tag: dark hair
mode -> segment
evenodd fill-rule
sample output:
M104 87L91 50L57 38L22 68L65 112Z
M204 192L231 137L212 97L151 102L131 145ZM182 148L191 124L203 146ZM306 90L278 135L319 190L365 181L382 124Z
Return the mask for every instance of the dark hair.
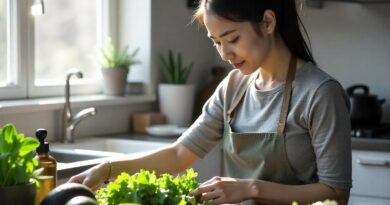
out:
M307 32L297 12L295 0L200 0L199 6L194 15L194 18L199 24L204 25L203 19L204 13L208 10L226 19L237 22L249 21L253 24L257 24L262 21L264 12L269 9L275 12L276 18L276 28L283 41L292 53L306 61L310 61L314 64L316 64L312 55L311 51L302 35L300 28L304 29L307 39L309 40Z

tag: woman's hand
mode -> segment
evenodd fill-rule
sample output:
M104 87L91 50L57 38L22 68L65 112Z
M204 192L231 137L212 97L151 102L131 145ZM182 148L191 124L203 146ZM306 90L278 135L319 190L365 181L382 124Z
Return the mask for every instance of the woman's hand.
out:
M90 188L91 190L96 191L107 178L108 177L109 167L110 166L108 162L107 162L95 166L79 174L72 177L68 180L68 183L76 183L83 184Z
M201 201L206 201L211 200L215 204L228 204L237 203L241 202L250 198L251 182L249 180L245 180L225 177L220 177L216 176L200 185L197 189L190 193L190 195L199 196Z

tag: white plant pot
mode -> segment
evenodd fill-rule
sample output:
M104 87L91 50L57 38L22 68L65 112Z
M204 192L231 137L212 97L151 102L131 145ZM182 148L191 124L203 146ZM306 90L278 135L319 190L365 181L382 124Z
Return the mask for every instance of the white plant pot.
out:
M109 68L111 69L102 68L103 84L103 86L104 94L112 96L123 96L125 93L125 91L127 83L127 77L129 70L130 69L124 68Z
M189 127L192 121L193 109L194 103L195 89L194 85L188 85L166 84L159 84L158 90L159 92L159 106L160 110L165 116L169 124L173 124L177 125L181 127Z

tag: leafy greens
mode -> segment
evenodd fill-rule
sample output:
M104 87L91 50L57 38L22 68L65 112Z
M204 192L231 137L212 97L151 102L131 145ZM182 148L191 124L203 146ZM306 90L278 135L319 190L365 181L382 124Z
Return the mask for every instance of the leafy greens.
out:
M0 129L0 187L12 186L17 185L26 184L30 183L31 178L36 182L35 175L37 173L34 173L35 169L38 165L38 161L33 158L33 152L39 145L39 141L31 137L24 137L24 134L20 133L17 133L15 126L11 124L8 124L1 128Z
M144 205L196 205L197 203L195 197L187 195L199 186L199 184L196 180L197 174L193 169L188 169L185 174L174 177L168 174L164 174L159 177L158 178L154 172L143 170L131 176L127 173L123 173L114 181L108 184L106 188L102 188L97 191L97 200L100 205L117 205L123 203L136 203ZM210 202L206 202L203 204L211 204Z

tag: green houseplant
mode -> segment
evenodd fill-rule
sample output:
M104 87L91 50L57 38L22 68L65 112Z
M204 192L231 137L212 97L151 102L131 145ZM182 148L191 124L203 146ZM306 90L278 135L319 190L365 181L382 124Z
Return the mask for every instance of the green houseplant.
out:
M169 50L168 56L169 57L165 58L162 56L160 56L160 67L162 68L164 76L169 84L185 84L191 72L193 66L193 62L192 62L187 65L182 65L182 55L179 51L176 58L172 50Z
M193 67L193 61L185 65L183 64L182 55L179 51L176 55L172 50L169 50L167 57L160 55L159 60L160 66L165 77L166 83L159 84L158 90L159 92L159 101L160 111L166 116L168 123L184 127L188 127L191 123L194 103L195 89L193 85L185 83L190 75Z
M33 152L39 145L38 140L30 137L26 137L21 133L17 133L15 126L11 124L8 124L1 128L0 129L0 197L2 204L6 205L8 204L17 205L15 204L33 205L35 200L36 187L37 181L37 173L35 169L38 165L38 161L33 156Z
M113 39L109 38L106 47L99 49L98 62L102 68L102 72L104 85L104 92L106 95L121 96L125 95L125 90L127 82L127 77L129 70L130 66L140 63L136 58L136 56L139 50L137 47L133 52L129 53L129 48L127 44L124 49L119 49L112 40Z

